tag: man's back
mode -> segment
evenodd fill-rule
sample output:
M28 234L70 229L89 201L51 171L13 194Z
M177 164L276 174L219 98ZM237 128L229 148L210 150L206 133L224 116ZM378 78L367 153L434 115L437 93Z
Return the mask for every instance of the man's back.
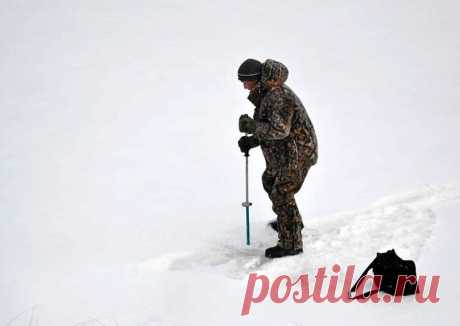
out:
M311 166L317 162L317 140L313 126L302 103L295 93L286 85L272 88L261 93L260 105L255 108L254 118L259 127L255 134L259 139L269 169L288 168L299 163L303 165L307 164Z

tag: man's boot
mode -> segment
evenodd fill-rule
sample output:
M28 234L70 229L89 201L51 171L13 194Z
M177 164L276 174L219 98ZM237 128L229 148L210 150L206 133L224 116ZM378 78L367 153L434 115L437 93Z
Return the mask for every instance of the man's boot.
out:
M291 256L303 253L303 249L302 248L296 249L285 249L281 247L277 244L276 246L266 249L265 253L265 257L270 258L278 258L286 256Z

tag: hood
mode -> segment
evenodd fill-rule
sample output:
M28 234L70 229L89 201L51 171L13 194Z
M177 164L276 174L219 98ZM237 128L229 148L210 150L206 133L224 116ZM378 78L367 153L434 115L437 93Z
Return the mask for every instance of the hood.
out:
M268 59L263 63L262 68L261 79L261 83L265 85L267 80L275 80L279 86L285 83L288 77L288 71L287 67L283 64L274 60Z

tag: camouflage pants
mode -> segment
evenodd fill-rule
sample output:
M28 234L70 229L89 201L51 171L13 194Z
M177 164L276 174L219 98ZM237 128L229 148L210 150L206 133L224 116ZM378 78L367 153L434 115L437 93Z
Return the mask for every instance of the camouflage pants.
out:
M278 228L278 245L286 249L298 249L303 247L301 230L303 229L302 218L295 201L294 196L300 189L310 168L309 164L304 167L295 171L277 171L273 172L266 169L262 176L263 187L268 194L273 206L273 210L277 216Z

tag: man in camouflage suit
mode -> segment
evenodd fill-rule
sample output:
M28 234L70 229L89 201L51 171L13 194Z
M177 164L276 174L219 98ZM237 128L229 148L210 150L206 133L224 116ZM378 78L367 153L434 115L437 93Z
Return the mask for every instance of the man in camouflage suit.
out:
M288 76L288 70L283 64L269 59L262 64L256 60L248 59L240 67L238 71L238 77L244 83L244 87L250 91L248 98L255 106L254 116L242 115L239 120L239 131L253 135L241 137L238 143L242 152L247 152L251 149L260 145L266 162L266 169L262 176L263 186L273 204L273 210L277 216L277 222L273 226L278 232L278 244L274 247L268 248L265 253L266 257L273 258L303 253L302 235L301 231L303 227L302 218L295 201L294 196L300 189L311 166L317 162L317 140L313 126L302 103L296 95L288 86L284 84Z

